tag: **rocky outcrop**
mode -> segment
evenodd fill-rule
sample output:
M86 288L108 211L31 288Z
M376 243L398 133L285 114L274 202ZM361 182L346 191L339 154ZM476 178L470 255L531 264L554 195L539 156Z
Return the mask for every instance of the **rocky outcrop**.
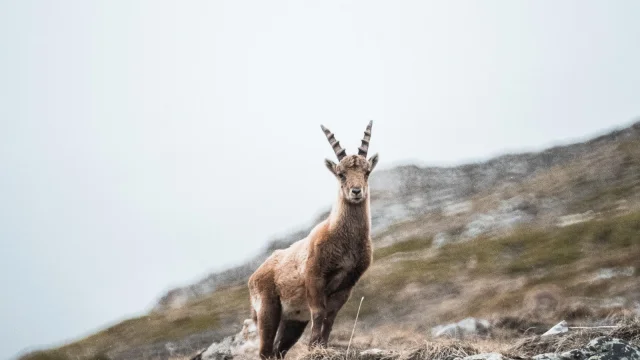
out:
M258 342L256 325L250 318L244 321L242 330L237 334L225 338L219 342L215 342L206 349L191 359L193 360L229 360L240 357L245 358L257 358L259 342Z
M633 322L626 325L615 326L604 334L597 327L585 332L560 332L551 337L542 337L536 336L522 339L520 343L503 353L497 352L480 352L473 341L437 340L416 348L388 350L379 348L367 349L352 348L347 355L346 347L330 347L326 349L316 349L302 355L299 360L335 360L347 358L357 360L404 360L408 359L419 360L435 359L458 360L504 360L515 359L552 360L640 360L640 323ZM235 335L227 337L220 341L212 344L191 360L235 360L257 358L258 341L256 327L252 320L246 319L241 331ZM455 325L460 331L475 334L485 334L489 327L488 321L472 318L468 318L459 322L444 326Z
M547 353L534 356L533 360L640 360L640 347L631 344L623 340L607 336L603 336L590 341L584 348L575 349L560 353Z

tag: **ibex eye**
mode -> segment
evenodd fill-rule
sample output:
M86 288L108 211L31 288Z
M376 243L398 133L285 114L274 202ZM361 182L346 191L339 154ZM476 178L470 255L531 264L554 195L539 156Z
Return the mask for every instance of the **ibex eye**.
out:
M340 179L344 180L345 178L346 180L346 176L342 173L339 173L338 175Z

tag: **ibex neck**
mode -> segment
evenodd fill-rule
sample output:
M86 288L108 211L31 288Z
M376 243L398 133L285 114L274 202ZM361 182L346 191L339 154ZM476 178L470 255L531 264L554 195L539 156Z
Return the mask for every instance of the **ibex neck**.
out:
M362 236L368 238L370 233L371 220L370 213L370 205L368 197L362 203L356 204L350 203L343 198L339 197L333 208L329 217L329 227L331 232L338 232L342 234L346 234L358 237Z

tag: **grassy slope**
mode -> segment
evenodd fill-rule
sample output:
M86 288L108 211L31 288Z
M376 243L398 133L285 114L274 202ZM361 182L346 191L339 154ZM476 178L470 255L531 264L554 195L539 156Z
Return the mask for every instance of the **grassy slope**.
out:
M34 353L24 357L24 359L39 360L49 359L56 360L73 358L100 359L102 354L121 351L137 346L158 342L178 340L190 335L209 330L219 329L221 325L234 321L249 311L248 298L248 292L244 286L217 290L214 295L193 302L181 309L159 313L152 313L146 316L126 320L86 338L54 350Z
M407 323L417 325L458 319L470 315L483 315L520 311L526 301L528 292L543 285L556 284L565 297L607 298L622 294L637 286L640 279L638 272L633 276L601 281L591 281L597 269L608 267L634 266L640 269L640 212L609 219L599 220L549 230L519 229L509 236L495 239L480 239L447 245L435 250L431 245L431 238L415 238L376 250L374 265L355 288L352 298L340 314L337 322L350 323L355 315L360 296L366 297L359 318L373 328L399 316ZM91 358L98 354L116 351L154 342L176 340L249 317L248 296L246 288L242 286L218 290L209 297L191 303L181 309L158 313L125 321L89 337L55 350L32 354L24 359ZM428 309L429 318L420 314Z
M457 308L455 312L456 317L508 310L523 303L526 292L541 285L552 284L558 285L573 297L608 297L617 295L610 282L589 281L597 269L608 267L640 266L640 212L616 218L589 222L545 231L522 228L508 236L495 239L478 239L467 242L447 245L438 250L433 250L430 246L431 239L414 239L376 251L377 266L366 276L354 293L354 297L365 296L364 317L377 315L381 309L393 307L394 303L389 303L387 296L393 297L402 293L410 283L413 288L426 289L440 283L444 287L457 287L461 284L481 283L487 285L479 294L481 298L475 305L471 297L466 307ZM503 281L514 283L521 279L519 286L512 286L510 290L497 292L491 285ZM353 313L357 304L350 303L344 313ZM460 298L465 293L464 286L453 294ZM400 307L420 306L415 303L394 304ZM440 321L448 317L444 313ZM637 271L636 276L630 280L637 281Z

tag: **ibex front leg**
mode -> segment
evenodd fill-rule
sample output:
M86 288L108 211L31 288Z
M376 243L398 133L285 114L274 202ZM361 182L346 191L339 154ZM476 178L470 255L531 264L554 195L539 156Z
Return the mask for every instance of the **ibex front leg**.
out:
M310 310L312 323L311 333L309 345L309 349L315 346L323 346L322 341L322 327L324 322L327 317L327 297L325 291L326 282L323 277L319 276L315 277L307 277L307 299Z
M323 322L322 332L321 345L326 346L328 343L329 336L332 330L333 324L338 313L342 307L346 302L349 298L351 293L351 288L346 290L342 290L335 293L328 297L327 304L327 313L326 317Z

